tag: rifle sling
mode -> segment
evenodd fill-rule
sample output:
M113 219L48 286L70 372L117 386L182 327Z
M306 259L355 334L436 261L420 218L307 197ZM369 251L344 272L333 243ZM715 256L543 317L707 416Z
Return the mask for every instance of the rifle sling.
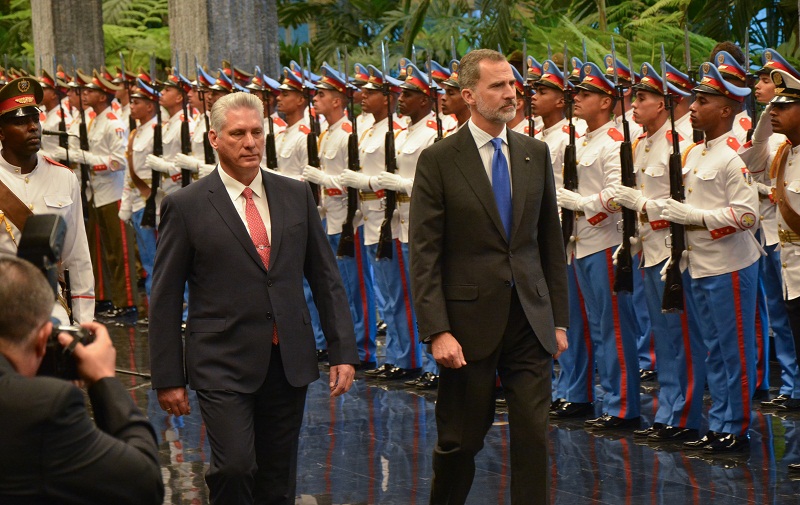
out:
M129 174L134 185L139 191L142 198L145 199L149 198L151 193L151 189L143 179L142 179L136 174L133 161L133 140L138 130L133 130L129 135L127 151L126 152L126 156L128 163Z
M791 146L785 143L782 149L781 149L777 172L777 180L775 190L778 202L777 205L785 222L794 233L800 234L800 216L791 205L785 197L785 172L786 162Z
M9 219L20 231L23 231L27 220L33 213L30 208L26 205L0 180L0 211L2 211L5 217Z

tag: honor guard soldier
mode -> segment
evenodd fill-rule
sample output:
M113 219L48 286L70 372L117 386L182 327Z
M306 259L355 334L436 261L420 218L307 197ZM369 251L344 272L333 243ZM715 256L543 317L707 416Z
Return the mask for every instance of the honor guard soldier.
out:
M195 170L200 178L210 174L216 167L216 151L208 144L207 135L211 109L213 103L211 97L211 88L215 83L215 79L198 65L196 70L197 74L196 80L191 83L193 88L187 93L190 106L199 111L190 128L192 132L191 137L192 152L190 156L179 152L175 156L175 165L180 169Z
M690 120L690 114L689 109L693 100L693 91L694 86L689 76L668 63L666 63L667 80L670 85L674 86L678 90L689 94L685 97L674 103L674 110L675 128L680 135L685 139L693 139L693 129Z
M464 126L469 119L471 115L470 109L461 96L461 89L458 83L458 71L459 61L454 59L449 62L449 77L442 81L445 93L441 101L442 111L445 114L454 116L457 121L457 130Z
M65 126L64 133L68 131L73 119L68 108L64 108L61 103L61 97L66 90L66 83L60 80L54 79L47 71L43 69L39 78L39 82L43 90L43 98L41 106L44 110L40 115L40 122L42 130L55 131L59 131L62 124ZM43 136L41 140L41 151L43 155L56 159L54 152L59 145L60 138L57 136ZM59 161L66 161L66 159L59 159Z
M527 72L526 77L531 87L531 92L535 94L536 90L536 84L542 77L544 72L543 69L543 64L538 62L531 54L527 56L526 64ZM542 118L537 115L532 113L534 117L534 133L542 130L543 126ZM525 134L529 134L526 131Z
M569 77L569 81L576 86L582 81L582 75L581 71L583 67L583 62L576 57L571 57L570 62L572 67L572 71ZM578 135L583 136L587 129L586 121L574 114L573 115L573 121Z
M527 122L526 111L525 82L521 74L514 66L510 64L515 79L516 99L516 116L507 125L509 129L525 135L529 135L528 120Z
M276 135L285 130L286 126L285 121L277 115L277 98L280 94L280 83L269 77L261 72L260 68L256 66L255 71L250 83L245 86L252 93L254 93L261 98L264 108L264 127L265 137L272 133L273 144ZM269 166L268 152L265 148L262 160L262 166L269 168L274 168ZM268 138L267 143L270 142Z
M94 281L81 203L80 186L77 178L68 168L41 153L39 149L41 135L38 104L43 100L43 89L34 78L21 78L5 85L0 91L0 140L2 147L0 154L0 252L16 256L26 221L32 214L57 214L65 219L67 226L59 269L60 276L69 270L71 300L55 304L53 315L64 324L70 323L66 308L72 306L72 317L76 323L86 323L94 320Z
M327 236L334 253L338 253L343 224L347 221L348 207L347 189L339 183L339 175L348 167L349 159L348 142L354 130L346 114L347 99L347 77L340 74L325 62L321 69L322 74L313 100L315 109L328 119L328 128L320 135L319 156L321 166L317 168L309 165L305 167L302 175L305 180L322 186L321 206L324 210ZM359 357L363 368L375 368L376 354L376 315L374 283L364 244L363 231L360 215L356 214L353 220L355 255L351 257L337 255L337 262L344 283L355 331Z
M696 99L691 108L693 126L705 132L705 142L691 145L684 153L684 169L685 202L668 199L661 214L662 219L685 225L687 244L686 258L691 279L691 294L697 308L702 336L708 350L706 361L706 375L712 402L708 415L709 431L700 440L684 442L684 447L712 452L742 451L749 444L748 431L751 415L750 403L755 387L755 314L758 273L759 246L752 232L756 228L758 219L758 201L756 189L742 159L736 153L737 141L732 130L735 117L750 90L727 83L712 62L701 65L702 79L695 89Z
M771 78L775 86L775 96L771 103L770 122L775 132L786 135L788 141L782 145L770 169L776 182L773 193L778 206L777 219L781 246L780 251L783 270L783 288L787 312L790 320L796 350L800 349L800 252L800 216L798 212L800 205L800 147L800 81L796 74L778 69L771 72ZM800 475L800 463L789 464L789 471L792 476ZM785 402L796 403L793 399ZM800 359L800 353L795 358Z
M116 67L116 75L111 82L120 87L115 93L115 98L118 102L120 106L115 112L120 119L125 125L129 126L130 108L130 96L132 91L130 88L134 86L136 81L136 74L133 73L126 69L124 76L120 67Z
M357 103L361 104L361 89L369 80L369 73L366 67L359 63L354 63L354 69L353 84L357 87L358 91L355 93L354 100ZM366 112L362 109L361 113L356 118L358 132L366 132L374 123L374 119L370 113Z
M630 139L636 139L642 132L642 126L637 123L633 120L633 115L632 102L634 95L632 88L639 80L640 76L626 66L617 58L616 66L618 78L620 82L625 89L624 98L624 105L626 118L629 123ZM613 83L614 73L614 62L611 54L607 54L604 59L606 66L606 75ZM622 117L618 113L622 104L617 104L614 114L616 126L619 131L622 131Z
M397 210L400 221L400 232L399 239L402 252L402 265L403 285L410 286L409 267L409 214L412 189L417 162L422 151L437 139L437 124L435 115L432 110L431 88L429 78L411 63L406 68L406 80L400 84L401 92L398 101L398 111L410 119L408 127L397 135L395 142L397 163L397 173L381 172L378 176L378 186L396 192ZM434 389L438 384L438 366L432 355L421 345L417 329L416 318L413 308L413 300L410 300L412 345L415 345L414 353L422 357L422 375L405 383L420 389Z
M773 408L780 411L800 410L800 368L797 363L791 327L783 300L783 279L781 255L778 245L780 241L777 217L777 206L773 194L776 172L773 168L779 148L786 142L786 136L780 133L774 133L770 119L770 110L775 105L768 105L768 109L763 112L751 140L738 151L757 183L759 195L759 232L764 239L763 246L766 253L759 261L760 286L764 292L766 303L766 311L760 304L759 311L768 313L768 321L773 337L775 359L780 364L781 382L778 397L761 403L763 408ZM766 49L762 55L762 68L757 71L758 80L755 86L755 96L758 103L769 104L775 96L775 86L770 75L773 70L780 70L797 78L800 74L774 49ZM769 361L765 352L765 365ZM760 295L759 303L764 299ZM764 372L769 373L766 366Z
M574 261L570 261L567 267L568 287L570 310L570 324L567 330L568 347L558 359L560 371L553 383L553 402L551 406L550 414L556 417L563 418L585 415L591 411L592 406L590 394L593 386L587 383L592 374L589 368L594 366L589 357L590 342L584 340L588 335L588 328L577 282ZM564 153L570 141L569 123L565 116L566 108L563 73L552 60L546 60L540 67L540 75L533 85L535 92L531 99L531 107L533 115L542 121L542 129L534 137L545 142L549 148L556 189L563 187ZM528 59L530 68L533 59L530 55ZM567 81L567 86L572 89L572 84Z
M637 248L641 249L641 262L647 307L652 327L659 382L658 406L653 425L644 429L634 431L634 436L660 442L697 440L702 419L706 350L698 323L699 317L689 292L691 287L688 274L684 274L685 303L682 312L662 313L662 301L665 285L661 274L670 258L671 250L669 246L670 224L660 217L664 202L670 197L670 157L673 151L673 132L671 128L670 113L665 104L663 79L648 62L641 66L641 80L633 88L635 95L633 120L644 126L645 132L634 142L633 153L636 182L635 188L619 185L614 188L614 199L621 205L637 212L639 219L639 232ZM667 89L675 102L685 100L692 95L672 85L668 80ZM679 146L678 155L691 141L678 133Z
M391 118L388 110L394 111L397 98L401 90L399 81L383 73L371 64L368 68L369 80L362 88L362 110L371 114L376 122L361 135L360 148L361 173L345 169L339 179L343 186L359 189L361 195L365 242L368 257L373 269L376 286L383 300L383 315L387 325L385 362L379 367L365 372L366 376L387 379L405 378L419 369L421 361L413 335L409 286L403 281L404 269L399 236L399 219L396 213L391 219L393 253L391 258L377 258L381 224L385 218L385 192L378 182L378 176L386 170L386 135L389 126L388 121L393 121L393 130L396 137L403 128L393 113ZM383 94L384 80L388 82L389 96Z
M451 74L450 70L445 67L431 59L431 69L428 69L430 76L436 84L440 87L441 91L437 95L437 109L433 109L439 111L439 118L441 122L443 131L445 136L455 131L458 127L458 120L454 114L448 114L444 113L442 104L445 96L443 88L443 82L449 78Z
M715 64L719 73L722 78L733 85L742 88L746 88L746 77L747 71L739 61L730 53L726 51L719 51L715 57ZM747 139L747 133L752 127L752 121L743 102L741 109L737 113L733 125L733 132L740 145L744 145Z
M139 125L129 136L126 154L128 162L122 200L119 212L119 219L131 223L135 231L140 260L146 273L145 288L148 300L150 296L154 261L156 249L156 229L152 227L143 227L141 223L146 200L150 193L152 185L152 169L146 166L147 157L152 155L159 102L159 93L140 79L131 95L130 112Z
M303 170L308 163L307 136L311 131L307 111L309 104L304 89L315 87L312 83L303 79L297 74L291 71L288 67L283 67L284 78L280 88L281 92L277 99L279 112L283 114L287 123L287 128L276 137L276 143L278 159L278 170L284 175L297 179L301 179Z
M603 392L603 416L586 421L586 426L595 429L636 428L639 424L640 407L637 351L638 323L633 309L631 293L612 293L612 281L615 274L612 262L612 254L622 241L621 232L617 225L621 208L613 199L613 187L621 182L620 145L624 135L615 126L612 116L616 104L614 85L594 63L585 63L582 71L583 77L575 97L575 114L586 121L588 130L577 145L576 153L579 175L577 192L560 187L557 191L560 207L575 211L576 218L574 240L568 246L568 258L573 248L578 282L583 296L591 333L592 346L596 349L597 367ZM588 384L595 382L590 376Z
M105 317L118 317L136 314L136 304L138 300L135 264L135 243L132 232L120 221L118 214L127 166L125 155L127 140L125 136L126 127L111 109L110 104L118 87L104 78L96 69L90 77L78 71L76 76L83 84L81 88L81 99L84 106L89 149L81 150L79 138L70 137L69 154L71 162L90 166L86 198L90 203L87 230L95 271L96 291L98 298L105 299L109 294L114 307L97 315ZM64 148L58 148L55 155L60 158L66 156ZM108 284L112 289L105 289Z

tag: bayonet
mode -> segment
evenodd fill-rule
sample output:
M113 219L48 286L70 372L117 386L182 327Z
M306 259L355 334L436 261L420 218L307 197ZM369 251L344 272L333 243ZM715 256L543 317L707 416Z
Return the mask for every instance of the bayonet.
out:
M695 84L695 80L692 71L692 67L690 47L690 43L688 25L688 21L684 23L684 56L685 64L687 68L687 75L689 75L692 81L692 84Z
M526 39L523 39L522 56L523 78L524 82L527 83L528 77L527 51L527 43Z
M583 57L583 62L586 63L588 62L588 59L586 46L586 42L585 37L582 41Z
M635 73L633 64L632 53L630 43L626 40L626 45L628 65L630 74L630 78L631 86L635 85Z
M547 49L548 59L551 60L552 60L552 52L551 45L548 41L547 45Z
M450 41L451 51L451 59L456 60L457 58L456 45L454 37L451 35Z
M417 59L416 48L415 44L412 44L412 51L411 56L412 64L414 64L414 66L417 66Z
M563 53L563 84L564 92L567 92L568 88L568 77L570 74L568 71L568 61L569 61L567 44L565 42Z
M337 70L341 76L342 74L342 68L341 53L339 47L336 48L336 54Z
M618 69L617 62L617 56L613 36L611 36L611 43L612 63L614 83L615 88L619 87Z
M663 93L666 100L669 94L668 90L667 71L666 65L667 65L665 54L664 44L662 42L660 47L661 53L661 67L662 85Z

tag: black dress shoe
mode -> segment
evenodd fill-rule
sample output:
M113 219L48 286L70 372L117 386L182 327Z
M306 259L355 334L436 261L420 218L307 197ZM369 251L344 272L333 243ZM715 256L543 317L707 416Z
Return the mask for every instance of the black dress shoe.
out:
M774 407L777 411L782 412L787 412L800 411L800 399L789 398L777 406Z
M389 363L385 363L379 367L368 370L367 369L364 373L366 376L374 378L383 373L394 368L395 368L394 364Z
M655 380L657 376L657 372L656 371L641 369L639 370L640 374L640 382L646 382Z
M137 325L143 326L147 326L149 325L149 321L148 317L144 317L137 320Z
M656 431L647 438L651 440L660 442L675 441L696 440L700 437L697 429L692 429L673 426L664 426L664 427Z
M761 401L768 400L769 398L769 390L759 389L754 392L752 399L756 401Z
M406 369L398 367L394 367L376 376L379 380L396 380L405 378L410 376L419 372L419 369Z
M130 306L126 307L115 307L109 310L104 311L97 314L98 317L107 318L116 318L125 317L137 314L137 308L134 306Z
M383 321L382 320L377 322L377 335L386 335L387 329L387 324Z
M647 428L634 430L633 433L634 438L646 438L655 433L665 426L661 423L654 423L653 425Z
M567 400L563 398L558 398L550 403L549 411L551 414L561 406L562 404L567 402Z
M683 445L686 449L702 449L710 444L720 436L717 433L709 430L703 437L696 440L688 441L684 442Z
M404 385L412 387L416 386L418 382L422 379L422 375L419 376L410 380L408 380L404 381Z
M376 362L374 361L366 361L362 360L359 365L355 366L356 370L360 370L367 371L372 370L376 368Z
M780 394L771 400L765 400L760 403L761 407L766 408L774 408L782 404L791 397L785 394Z
M740 452L749 447L749 437L747 434L738 436L731 434L721 434L718 438L712 441L703 450L707 452L719 453L736 452Z
M550 413L555 417L560 418L580 417L592 413L593 407L593 403L565 402L560 405L560 407Z
M591 420L585 422L585 426L593 430L602 430L625 429L635 428L640 426L640 418L638 417L628 419L624 419L616 416L605 414L598 418Z
M793 474L795 477L800 476L800 463L793 463L788 465L787 469L789 473L789 474Z
M316 351L318 362L323 362L328 360L328 353L327 349L317 349Z
M113 304L110 300L97 300L95 303L95 313L97 314L111 310L115 308Z
M505 397L504 395L502 396L497 396L495 399L495 408L498 409L503 409L507 408L507 402Z
M439 377L431 372L425 372L419 379L414 387L417 389L424 390L436 389L438 387L438 383Z

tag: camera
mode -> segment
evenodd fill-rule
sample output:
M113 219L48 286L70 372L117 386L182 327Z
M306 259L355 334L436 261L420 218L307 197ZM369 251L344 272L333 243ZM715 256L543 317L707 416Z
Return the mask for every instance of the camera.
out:
M51 376L67 380L75 380L79 379L76 362L73 355L75 346L79 343L87 345L94 341L95 336L80 326L59 325L54 323L52 332L47 342L45 355L37 372L37 375ZM63 332L68 333L73 337L73 341L67 346L62 346L58 339L58 335Z

